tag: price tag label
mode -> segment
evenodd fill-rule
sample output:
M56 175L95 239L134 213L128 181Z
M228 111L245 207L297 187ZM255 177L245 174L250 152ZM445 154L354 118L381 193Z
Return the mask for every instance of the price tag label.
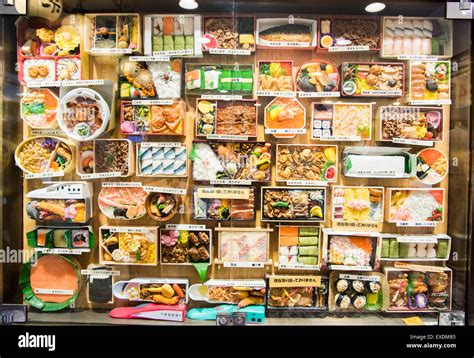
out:
M64 136L65 138L66 134L60 129L35 129L31 131L31 133L32 135L37 136L43 135L47 136L51 135L52 136Z
M320 270L319 266L315 265L311 265L295 264L282 264L280 263L278 267L279 267L279 269L299 270L314 270L318 271Z
M138 233L145 234L156 233L156 229L139 227L111 227L106 230L108 230L112 233Z
M420 146L432 147L434 143L433 141L428 141L411 139L401 138L393 138L392 141L393 143L400 144L404 144Z
M224 262L223 265L226 268L262 268L264 267L264 263L258 262Z
M182 224L166 224L166 229L172 229L180 231L181 230L188 230L192 231L201 230L206 230L206 226L204 225L200 225Z
M250 195L250 189L246 188L225 188L203 187L198 187L196 193L198 198L205 199L241 199L245 200L249 199Z
M30 88L49 87L59 87L60 85L60 81L26 81L26 87Z
M153 52L153 56L179 56L192 55L194 54L194 50L192 49L185 49L181 50L171 50L157 51Z
M81 86L89 86L100 85L104 85L105 81L103 80L97 79L99 80L74 80L60 81L60 86L64 87Z
M436 61L440 58L438 56L430 55L398 55L397 59L399 60L418 61Z
M372 271L372 267L368 266L356 265L352 266L350 265L330 265L330 269L332 270L349 271Z
M314 181L296 180L290 180L285 183L289 186L328 186L328 182L326 181Z
M165 187L149 186L143 186L144 190L148 192L153 192L171 194L182 195L186 195L187 191L186 189L174 188Z
M265 130L265 134L306 134L306 128L296 129L272 129L266 128Z
M320 139L322 141L361 141L361 136L334 136L330 135L332 136L321 136Z
M58 177L62 177L65 175L64 172L48 172L44 173L39 173L25 174L25 178L28 179L40 179Z
M102 185L102 187L142 187L142 183L140 182L103 182Z
M120 275L120 271L112 270L98 270L84 269L82 270L81 271L81 275L98 276L108 277L111 276L118 276Z
M61 295L73 295L75 291L71 290L53 289L49 289L35 288L34 291L35 294L42 294Z
M109 172L107 173L99 173L83 174L79 174L81 178L81 179L85 180L92 179L109 178L114 177L119 177L123 174L120 172Z
M168 147L166 148L173 147L179 147L183 146L183 144L179 142L143 142L139 144L142 148L157 147Z
M94 54L130 54L132 53L132 49L130 48L124 48L126 49L118 48L92 48L91 51Z
M251 50L241 49L223 49L216 48L212 49L209 49L209 54L226 55L251 55Z
M446 268L439 266L432 266L415 264L403 262L395 262L393 267L407 269L414 271L427 272L444 272Z
M380 281L380 279L378 276L360 275L342 274L341 275L340 273L339 278L350 280L358 280L362 281L373 282Z
M131 61L135 61L154 62L168 62L170 61L170 57L168 56L130 56L129 59Z
M437 238L432 236L413 236L403 235L405 236L400 236L396 237L397 242L404 243L430 243L437 244L438 242Z
M321 276L269 276L269 286L277 288L278 287L319 287L321 284Z
M215 94L217 95L202 95L201 97L202 99L215 100L226 100L230 101L235 100L242 100L242 95L221 95Z
M340 92L298 92L298 96L301 98L328 98L339 97L341 96Z
M367 96L402 96L402 90L362 90L361 93L362 95Z
M283 42L273 41L269 41L268 44L268 46L277 47L310 47L312 43L308 42L287 42L281 41Z
M297 94L295 91L256 91L256 96L259 97L278 97L291 98L295 98Z
M332 46L328 48L328 51L331 52L358 52L369 51L370 49L371 48L367 45L362 45L358 46Z
M230 135L213 134L209 134L205 137L209 140L231 140L229 141L235 140L246 141L248 140L248 136Z
M210 183L212 185L247 185L245 186L251 185L251 180L230 179L214 179L216 180L211 180Z
M452 103L453 102L449 99L445 99L447 100L411 100L410 103L412 105L451 105Z
M138 105L171 105L173 104L173 100L169 99L165 100L153 100L149 99L151 100L132 100L132 104L133 106Z
M35 251L47 254L63 254L80 255L86 252L90 252L90 249L86 248L82 249L77 249L57 248L35 248Z
M431 222L397 222L396 225L398 227L436 227L436 222L429 221Z

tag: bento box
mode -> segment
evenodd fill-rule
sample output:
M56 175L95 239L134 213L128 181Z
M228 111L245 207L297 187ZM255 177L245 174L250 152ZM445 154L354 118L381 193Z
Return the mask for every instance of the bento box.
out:
M15 151L15 164L28 176L54 176L63 175L72 171L76 147L71 141L63 138L48 136L35 136L27 139L20 143Z
M358 273L348 272L331 272L330 276L329 291L329 311L350 313L373 312L384 312L390 306L389 289L385 275L378 272L362 272Z
M151 302L159 304L169 305L184 304L188 303L188 291L189 283L188 279L174 278L154 278L142 277L124 281L119 281L114 283L112 290L115 297L119 299L135 302Z
M213 95L226 94L248 96L253 95L253 89L254 67L250 64L214 64L186 63L185 84L185 93L188 95Z
M131 141L126 139L96 139L96 140L78 143L77 157L76 162L76 170L79 175L87 178L102 177L110 177L114 176L121 177L127 177L133 175L135 170L134 163L134 147Z
M224 227L220 226L215 228L218 236L217 245L217 263L222 264L226 267L259 268L271 263L270 258L270 233L274 230L270 228L241 227Z
M297 98L276 97L264 108L264 122L265 134L271 134L278 138L291 138L298 134L306 134L306 109Z
M324 141L355 141L370 140L372 137L372 103L331 103L315 102L311 103L312 125L311 138Z
M270 142L254 142L250 141L244 142L232 142L218 141L214 142L194 141L189 156L193 163L193 180L198 181L209 181L213 184L226 184L231 183L249 185L253 182L270 182L271 170L272 147Z
M290 222L324 222L326 218L326 187L275 187L265 186L261 188L261 198L262 202L261 209L261 221Z
M314 59L303 64L297 69L295 77L295 85L298 91L298 95L301 97L340 97L339 87L340 89L340 76L337 66L327 60Z
M256 189L254 186L246 187L233 187L229 188L223 187L207 187L195 186L193 189L193 202L192 211L194 220L236 221L241 220L255 220L256 216L256 209L255 205L256 201Z
M291 97L296 95L295 90L295 86L293 78L293 60L258 60L258 86L256 90L256 95L259 97L267 97L286 96Z
M186 111L185 103L182 101L163 101L163 103L155 104L152 101L148 103L144 100L143 104L134 104L134 101L128 101L120 100L120 132L125 135L168 135L183 136L184 134Z
M417 170L416 174L417 180L423 184L430 185L434 185L439 183L444 180L448 173L449 163L447 156L440 150L433 148L426 148L417 153Z
M384 187L366 186L332 186L332 218L333 222L382 223L384 215Z
M147 213L146 208L146 202L148 194L139 182L102 182L102 188L98 195L98 205L101 212L109 219L130 220L141 218Z
M398 17L383 17L382 22L382 28L383 44L380 57L385 58L414 59L424 57L451 58L453 54L452 27L452 20L447 20L443 17L413 17L403 16L402 18Z
M178 58L170 59L162 59L150 61L138 61L131 56L121 58L118 63L118 97L121 99L157 99L161 100L170 99L180 99L182 91L182 59Z
M410 153L408 148L384 147L345 147L342 157L342 174L347 177L362 178L411 178L416 176L416 156Z
M231 55L248 54L255 51L255 16L251 15L243 15L239 14L238 16L226 15L203 15L203 41L202 39L203 50L213 54L226 54Z
M278 269L293 270L319 270L322 263L322 234L320 226L285 226L281 225L279 228L278 255L279 255L278 264Z
M395 143L402 143L423 145L430 146L434 142L442 142L444 138L443 136L444 118L443 110L438 107L399 106L382 106L379 113L380 127L380 140L385 141L391 141Z
M323 49L336 52L343 51L378 51L381 47L381 41L380 17L361 16L357 17L343 16L334 16L328 17L324 16L319 18L318 49Z
M444 234L418 234L414 235L406 234L385 234L382 236L381 255L381 261L445 261L449 259L451 250L451 237Z
M17 35L18 79L23 85L32 86L58 86L60 81L81 80L88 73L86 60L80 45L82 34L78 29L82 26L82 16L74 15L68 15L57 21L50 23L43 19L22 17L17 20Z
M240 137L244 138L253 137L257 137L258 123L257 116L258 118L257 101L249 99L230 101L218 100L196 99L196 129L195 133L196 137L205 137L208 139L232 137L237 139Z
M87 86L61 87L59 103L57 113L57 121L60 128L68 137L75 141L83 141L92 140L114 129L115 125L115 111L110 111L115 107L114 96L113 81L107 80L102 85L94 86Z
M410 313L423 312L434 312L447 310L451 310L453 277L451 268L446 267L413 265L409 265L410 269L402 268L385 268L384 271L388 282L390 295L390 304L386 312Z
M445 198L445 188L387 188L387 197L389 201L389 205L386 209L386 222L394 223L398 226L422 226L434 227L439 223L443 223L445 218L444 202Z
M272 49L277 48L294 49L311 50L317 48L317 21L312 19L296 18L291 16L287 18L263 18L257 19L256 28L256 43L258 48L267 48Z
M136 170L137 176L152 177L180 177L184 178L188 176L187 153L187 145L179 142L141 142L137 144L137 155L136 162L137 166Z
M202 35L201 31L202 25L202 19L201 15L189 14L172 14L168 15L153 14L143 16L144 38L143 37L144 48L144 54L148 56L167 56L198 57L202 56L202 46L200 42Z
M48 252L48 250L54 251L54 249L72 249L80 251L89 252L94 246L94 234L91 226L75 227L73 228L64 226L62 227L38 227L26 233L26 236L28 247L36 249L36 251L43 251Z
M56 115L59 100L56 94L50 88L38 88L34 89L26 89L24 93L21 95L20 106L20 115L24 122L32 129L48 129L57 127Z
M304 317L312 312L317 313L328 311L328 289L329 283L327 277L316 276L271 275L267 276L268 288L266 309L269 316L284 316L287 314L292 316L300 314Z
M145 203L145 208L148 215L154 220L160 222L165 222L171 220L177 214L181 211L182 204L181 203L181 197L176 194L157 191L155 192L151 192L147 195Z
M335 230L328 228L323 228L323 252L325 265L329 270L348 271L373 271L378 269L380 252L381 234L372 232L352 232Z
M156 266L158 261L158 227L135 227L113 226L104 225L99 228L99 258L100 264L117 265L133 265Z
M119 56L125 54L140 53L142 50L141 27L140 14L136 13L102 13L98 14L85 14L85 34L84 43L85 51L92 55L111 56Z
M160 228L160 265L191 265L194 263L206 263L211 264L212 256L212 229L198 229Z
M203 285L197 283L189 287L189 297L194 301L202 301L213 304L236 304L240 308L246 307L250 305L265 305L266 287L265 280L239 279L235 280L217 279L212 279L205 282Z
M409 66L410 70L409 79L409 99L412 104L451 104L451 62L447 60L430 61L426 60L424 61L410 61Z
M26 212L29 218L34 219L38 224L47 226L74 225L86 224L93 216L93 188L92 183L84 182L59 182L39 189L31 191L26 194L26 198L31 200L26 205Z
M337 179L338 155L337 145L291 144L277 144L276 155L276 181L291 184L301 182L309 183L313 182L336 182Z
M343 96L367 97L402 97L404 94L404 87L405 67L403 63L387 62L357 62L355 63L343 62L341 66L342 80L342 87L341 91Z

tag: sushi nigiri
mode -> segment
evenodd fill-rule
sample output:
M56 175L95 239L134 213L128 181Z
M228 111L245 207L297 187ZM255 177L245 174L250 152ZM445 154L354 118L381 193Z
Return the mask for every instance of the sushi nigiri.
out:
M404 36L404 24L402 23L396 22L395 27L395 36Z
M408 20L406 21L404 21L404 37L412 37L414 33L414 29L413 22Z
M388 19L387 19L385 23L385 32L387 37L393 37L395 34L395 24L394 20Z
M194 31L194 18L192 17L186 17L184 20L184 35L188 36L193 35Z
M413 22L414 28L414 32L413 36L416 37L423 37L423 21L418 20L414 20Z
M421 55L422 53L422 39L418 37L414 37L412 41L412 54L415 55Z
M412 53L412 39L410 38L403 38L403 43L402 54L407 55L411 55Z
M184 35L184 19L183 19L179 17L175 17L174 20L173 31L174 29L173 35Z
M423 36L425 37L432 38L433 28L433 23L429 20L424 20L423 23Z
M163 19L160 17L157 17L153 18L153 34L156 35L162 35L163 31Z
M394 37L393 54L397 55L403 53L403 39L400 37L396 37L395 39Z
M384 52L387 55L393 55L393 51L394 41L392 37L386 37L383 42Z
M432 52L432 43L431 38L423 38L421 44L421 54L424 55L430 55Z

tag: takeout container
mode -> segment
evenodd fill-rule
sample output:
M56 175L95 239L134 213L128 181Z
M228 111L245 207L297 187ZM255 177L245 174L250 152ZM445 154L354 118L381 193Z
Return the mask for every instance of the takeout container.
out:
M90 142L80 142L78 150L76 152L77 159L76 160L76 170L79 175L95 174L108 173L98 171L97 164L96 160L98 155L105 156L112 156L116 159L116 153L106 153L98 152L96 145L99 142L105 143L110 142L123 142L127 143L127 166L128 170L123 174L117 175L120 177L128 177L134 174L135 167L135 163L134 148L133 144L130 140L126 139L119 139L116 138L112 139L96 139ZM92 162L92 173L88 173L84 172L83 168L87 162ZM92 146L92 150L88 150L82 151L82 148L86 146ZM90 168L91 164L88 165Z
M63 226L61 227L38 227L26 233L28 247L34 248L38 251L45 249L73 249L88 252L94 247L94 234L91 226L77 227Z
M202 37L202 16L195 14L152 14L143 16L143 22L144 32L143 37L144 55L150 56L155 55L164 55L168 54L172 56L175 51L179 53L178 50L173 50L153 51L153 47L154 25L153 20L156 18L160 18L169 17L178 18L178 21L184 22L187 18L193 18L193 33L192 35L194 40L193 53L191 54L179 54L180 57L202 57L202 47L200 40ZM171 36L175 36L174 32Z
M436 105L451 104L451 95L452 75L453 73L450 60L423 60L421 61L409 61L409 75L408 73L409 81L409 100L411 104ZM422 97L416 95L414 89L416 89L418 85L413 85L412 73L414 68L420 64L424 66L422 69L422 83L424 84L422 94L421 92ZM439 80L438 66L440 66L444 64L446 71L446 78L442 80ZM432 92L428 90L429 80L434 80L436 84L436 91ZM438 92L437 96L442 93L447 95L443 98L435 98L433 95L434 92ZM441 85L445 86L446 92L438 90Z
M58 104L59 100L55 93L51 89L47 88L39 88L35 89L30 89L25 91L22 95L20 102L20 115L23 120L30 128L35 129L48 129L57 127L57 122L56 117ZM42 126L34 124L29 117L38 115L33 113L30 114L24 113L24 108L28 105L25 100L25 97L35 95L33 93L44 94L45 98L44 105L45 111L50 110L53 112L49 114L45 113L44 112L43 116L48 117L49 125ZM48 96L52 103L52 108L47 108L46 104Z
M284 132L286 131L290 133L276 133L272 134L275 138L294 138L297 132L301 130L305 131L306 125L306 107L302 105L300 101L296 98L276 97L272 99L264 109L264 128L271 130L271 129L280 130ZM303 123L301 127L295 128L274 127L270 126L269 122L271 117L271 110L276 104L276 103L280 102L283 104L280 106L285 107L285 103L282 102L288 102L290 101L294 102L296 106L300 108L303 113Z
M136 159L136 175L142 177L163 177L167 178L178 177L184 178L188 176L188 162L187 164L188 153L186 144L177 142L175 146L171 146L169 142L137 142ZM184 164L184 170L182 167Z
M450 259L451 245L451 237L444 234L417 234L413 235L409 234L397 234L383 234L382 236L381 261L408 261L412 262L421 261L446 261Z
M175 246L182 240L187 239L187 248L189 249L193 247L205 246L209 256L207 263L211 265L213 259L212 230L210 229L191 229L171 228L165 227L167 228L160 228L159 232L160 248L160 265L171 266L177 265L180 266L192 266L194 263L191 258L189 252L185 254L188 256L186 262L164 262L164 252L166 245L163 243L162 236L171 231L178 231L179 236L175 244L170 246ZM198 246L194 245L189 239L189 234L193 233L197 235L202 232L206 234L209 239L209 243L205 244L201 242ZM206 261L200 259L199 263L206 263ZM187 233L187 235L183 233Z
M158 226L136 227L112 226L104 225L99 228L99 260L100 264L113 265L148 266L156 266L158 261ZM143 245L139 240L147 239L148 247L143 247ZM146 261L142 260L144 256L148 259Z
M70 154L71 158L69 163L62 172L66 174L71 172L74 165L74 159L76 147L74 143L68 139L50 136L35 136L24 140L18 145L15 151L15 163L24 173L29 174L38 174L47 173L51 172L47 170L39 173L30 171L25 169L20 160L20 154L22 151L23 147L31 142L38 140L52 140L57 141L56 148L51 152L51 156L49 160L49 163L53 162L57 154L57 150L60 143L65 147L63 148L69 149ZM51 171L52 175L53 174L59 171Z
M383 223L384 217L384 194L385 188L376 186L332 186L332 200L331 204L332 208L332 218L333 222L348 223ZM345 209L347 204L344 198L345 194L345 190L349 190L365 189L366 190L375 189L382 193L379 203L380 203L380 220L370 220L364 221L360 220L348 221L343 218ZM372 210L372 205L375 203L369 199L369 210ZM360 201L362 199L353 196L352 200L356 201ZM349 206L349 210L351 209Z
M324 266L328 269L338 271L373 271L378 269L381 246L381 235L383 234L372 232L346 231L323 228L323 248ZM350 242L352 239L365 238L370 240L370 256L368 265L357 264L354 260L354 253L347 252L347 257L340 257L343 253L335 251L331 251L331 242L334 238L338 238L346 240ZM336 249L348 249L337 245ZM341 261L342 259L342 263L337 263ZM358 247L360 246L353 244Z
M170 194L154 192L155 193L149 193L146 199L145 204L146 213L154 220L161 222L169 221L170 220L178 213L181 202L180 196L172 194ZM151 205L153 204L153 200L157 200L155 199L161 195L163 195L172 197L175 203L173 208L169 214L165 217L159 217L153 213L151 209Z
M93 216L93 188L92 183L84 182L58 182L48 186L28 192L25 197L31 200L26 205L27 216L43 225L71 225L86 224ZM59 202L63 202L62 206Z
M300 73L303 69L303 66L305 66L305 69L310 67L311 64L321 64L330 65L332 68L334 72L330 73L333 74L337 76L336 84L332 90L326 92L337 92L341 89L342 92L342 88L340 89L341 78L341 75L339 74L338 67L334 64L331 62L324 60L317 59L313 59L299 66L294 77L295 88L301 93L310 92L317 92L316 89L313 91L306 91L300 88L300 86L298 83L298 78ZM320 93L325 93L325 91L321 91Z
M98 205L101 212L109 219L126 220L128 221L138 219L146 215L145 205L148 194L141 185L140 183L130 182L107 183L103 182L101 191L99 192L98 199ZM106 192L109 197L104 197ZM124 201L129 201L128 203Z
M217 120L219 109L226 105L238 105L240 101L245 104L253 105L255 112L255 120L254 124L255 132L254 134L248 133L244 133L237 135L231 135L236 137L240 136L245 139L245 137L256 138L258 131L258 115L257 100L251 99L244 99L232 101L218 100L211 100L207 99L198 98L196 99L195 124L195 137L207 137L208 134L219 136L216 132L218 127ZM214 128L212 133L205 134L199 132L200 122L199 117L201 113L199 110L198 105L200 101L206 101L211 103L213 107L214 111ZM228 134L223 134L221 135L225 136Z
M290 20L290 18L258 18L256 24L256 44L258 48L267 49L272 49L279 48L299 50L311 50L316 48L318 43L317 36L317 20L300 18L295 17ZM262 31L272 27L289 24L291 22L296 25L305 25L310 26L312 39L310 43L284 42L273 42L260 39L259 33Z
M319 271L322 265L323 260L322 243L322 230L321 226L306 226L298 225L284 226L280 225L278 232L278 256L279 254L278 267L281 270L312 270ZM300 251L301 247L310 247L313 246L317 246L317 264L313 265L303 263L298 260L305 260L299 256L313 256L311 255L300 255L305 253ZM316 245L307 245L308 238L313 238L311 237L317 238ZM315 236L308 234L310 229L315 231ZM288 235L290 230L294 230L296 235Z
M293 71L293 60L258 60L257 64L257 68L256 70L257 74L256 93L258 97L272 97L277 96L280 94L289 93L289 95L292 95L292 92L296 91L294 80ZM287 91L276 91L265 89L259 89L261 80L260 75L260 69L261 65L266 64L271 64L273 63L280 63L289 64L290 72L287 76L291 76L291 82L292 88Z
M125 281L119 281L114 283L112 290L114 297L124 300L128 300L134 302L155 302L151 300L144 299L139 295L143 286L148 285L162 285L167 284L173 286L174 284L178 285L184 291L185 297L181 298L182 303L188 303L188 293L189 283L188 279L176 278L158 278L138 277ZM128 296L127 291L133 294Z
M209 299L209 290L215 288L239 288L246 291L250 289L266 291L266 284L264 280L258 279L235 279L237 280L229 279L231 280L223 279L211 279L202 284L194 284L189 287L189 297L194 301L202 301L213 304L221 304L225 303L230 304L237 304L237 302L226 301L224 296L222 301Z
M329 300L329 311L335 312L348 313L378 312L382 312L386 311L390 304L389 289L386 277L384 274L377 272L346 272L331 272L330 275L328 302ZM337 302L342 299L343 295L347 295L352 302L357 295L363 295L367 301L362 308L357 308L351 303L347 308L339 307ZM338 292L336 286L339 279L345 280L350 284L347 290L343 292ZM354 281L361 282L365 285L365 289L360 293L351 288ZM375 293L370 292L368 286L370 282L379 283L380 285L379 291ZM337 296L341 294L341 298Z
M453 25L452 20L447 20L443 17L414 17L404 16L400 24L400 18L397 16L385 16L382 18L381 29L381 33L384 44L380 50L380 57L385 58L397 58L404 55L409 56L412 54L403 54L399 51L394 53L386 48L390 40L386 39L390 38L394 39L398 37L402 39L401 47L403 44L403 38L412 39L414 36L413 32L414 30L414 21L422 22L426 20L433 22L435 21L438 23L438 27L446 27L446 34L441 36L427 36L423 35L417 38L429 38L431 41L431 47L436 42L435 46L439 47L441 44L444 51L434 55L432 50L430 54L422 55L420 56L435 56L442 59L450 59L453 55ZM392 36L391 37L387 29L387 25L389 21L394 23L396 29L398 24L399 31ZM412 30L408 32L406 37L404 31L404 26L407 22L411 22ZM436 41L433 41L433 37L437 37Z
M383 270L387 279L390 292L389 296L390 300L390 306L385 310L389 313L408 313L412 314L416 313L429 312L447 311L451 310L452 300L453 272L449 267L414 265L406 264L407 268L387 267ZM406 275L410 283L410 275L412 278L414 295L411 298L410 303L406 294L408 289L400 281L400 276ZM446 275L447 280L446 284L435 278L438 275ZM424 308L417 307L417 301L422 301L426 299L427 303ZM421 279L420 273L429 276L424 280ZM427 287L427 291L423 290L423 285ZM417 294L423 295L418 299ZM430 304L430 300L432 302L437 304ZM441 307L435 305L440 303ZM430 274L434 278L429 278Z
M84 40L84 50L91 55L100 56L113 57L137 52L139 54L142 50L141 25L140 14L136 13L95 13L91 14L85 14L85 22L84 29L85 33ZM115 20L115 46L110 48L101 48L95 47L95 31L100 31L96 27L97 19L103 18L107 17ZM133 17L133 28L129 29L131 40L127 48L121 48L119 45L119 17Z
M328 51L328 47L321 46L321 37L324 35L330 35L333 39L333 45L330 47L340 47L344 48L344 46L339 46L335 45L335 36L331 33L322 33L322 21L331 21L330 25L332 30L332 21L343 20L357 20L364 21L364 20L376 22L377 24L378 39L379 39L377 47L369 47L369 51L379 51L381 48L382 40L382 36L380 28L381 24L380 17L374 16L360 16L356 17L352 16L322 16L317 20L319 21L318 42L318 50ZM349 46L360 46L358 45L354 45L350 44Z
M233 23L233 32L238 33L238 37L237 42L240 45L240 34L251 35L254 37L253 41L254 43L248 48L251 52L255 52L256 46L255 32L256 26L256 16L250 15L239 14L237 15L204 15L202 21L202 35L205 40L210 34L206 32L206 20L217 18L216 19L228 18L232 19ZM241 19L248 19L253 22L253 26L252 33L240 33L238 30L238 23ZM206 42L202 42L202 52L209 52L209 48L206 46ZM242 46L238 46L237 49L245 49L241 47ZM223 49L218 47L216 48Z

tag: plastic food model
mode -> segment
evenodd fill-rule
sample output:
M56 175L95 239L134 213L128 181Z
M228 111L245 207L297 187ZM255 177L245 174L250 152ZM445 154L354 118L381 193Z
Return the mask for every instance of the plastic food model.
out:
M309 49L315 48L317 45L317 41L316 20L298 18L294 18L292 22L287 18L270 18L266 19L257 19L257 45L266 48L286 48Z
M333 189L332 208L334 221L361 222L383 222L384 187L351 187L335 186Z
M345 18L339 18L320 18L320 29L319 47L322 48L338 47L357 46L368 46L369 50L378 50L380 47L380 38L379 19L361 18L362 19Z
M203 37L206 41L203 42L204 49L208 50L213 49L241 49L255 51L255 45L254 31L255 25L255 18L251 16L228 17L222 16L216 17L204 17L204 32Z
M49 89L36 89L30 90L24 93L20 103L21 109L21 117L32 129L41 129L50 128L54 126L56 119L56 115L58 104L58 97Z
M223 179L245 180L258 181L270 181L271 151L271 144L263 142L195 142L189 156L193 161L193 179L197 181L209 181Z
M60 26L53 24L49 25L37 21L22 19L18 25L18 57L20 65L19 74L19 79L22 84L30 84L47 81L76 80L81 80L80 36L77 26L68 25L65 17L64 25Z
M265 108L265 129L270 131L275 130L274 137L292 137L299 130L304 130L306 122L306 111L304 106L295 98L275 97Z
M443 111L435 107L412 107L390 106L383 106L380 110L381 132L382 140L391 140L398 138L425 141L443 141Z
M229 102L227 101L207 100L197 99L196 126L196 136L205 136L213 134L218 135L228 135L248 137L256 137L257 133L257 112L256 101L252 100L233 101Z
M169 105L150 105L146 104L142 105L135 105L128 101L121 101L121 122L120 129L122 134L129 135L133 135L137 134L142 135L184 135L184 123L186 112L184 107L184 103L180 102L173 103Z
M343 80L342 89L342 94L346 96L371 96L394 97L400 97L403 95L404 75L404 65L401 63L342 63L342 76Z
M415 101L420 100L430 102L431 101L435 102L439 100L450 100L451 63L448 61L425 61L421 62L410 62L410 100Z
M239 280L233 285L220 285L216 284L208 285L208 301L215 303L222 303L237 304L239 308L246 307L250 305L263 305L265 302L265 298L266 290L265 286L259 286L255 287L239 285Z
M123 99L151 98L168 99L176 99L181 97L181 59L173 59L170 61L154 61L146 62L132 61L126 57L119 61L119 97Z
M328 137L335 137L335 139L348 140L367 140L371 138L372 120L372 108L371 104L357 103L337 103L333 104L319 103L312 103L312 138L317 139L324 140Z
M270 287L268 294L267 313L270 314L272 310L276 310L291 309L291 310L298 309L312 310L318 310L318 311L327 309L328 289L328 279L322 279L320 286L316 287Z
M211 195L204 195L203 192L210 187L196 187L193 192L193 218L197 220L255 220L255 187L244 188L249 193L245 198L235 198L232 192L228 192L223 188L219 188L220 193L211 198Z
M165 279L159 278L155 279L151 278L136 278L129 281L120 281L115 283L113 287L113 292L115 297L132 301L152 302L164 305L174 305L187 303L188 299L188 280L184 279Z
M324 221L325 217L326 190L323 188L297 188L275 187L262 187L262 221Z
M330 92L338 90L339 78L339 74L336 66L329 62L321 60L317 60L315 61L311 61L306 63L299 68L296 74L296 85L299 90L303 92Z
M242 262L253 263L265 263L268 261L269 241L269 236L268 232L248 232L243 229L240 231L226 231L222 227L219 236L219 258L221 262L242 263Z
M446 157L443 152L433 148L428 148L421 151L417 154L417 178L421 183L433 185L438 183L442 181L446 175L448 170L448 162Z
M103 187L98 196L98 204L100 209L108 218L115 219L121 219L128 220L140 218L146 214L145 203L148 193L141 187L132 187L111 186L109 187Z
M289 92L294 91L294 86L292 74L292 70L293 61L273 61L269 62L265 61L259 61L259 78L258 91L269 91L270 93L274 91Z
M279 266L286 269L299 268L309 269L312 268L316 269L319 267L320 259L320 229L317 227L313 227L281 226L279 230Z
M92 248L94 244L94 235L91 227L67 227L39 227L31 231L26 234L29 248L53 248L88 249Z
M211 230L192 230L160 229L160 246L161 264L179 264L202 263L211 263L211 244L212 237Z
M449 310L451 306L451 287L452 271L449 269L439 272L422 272L392 269L386 271L388 283L390 290L390 306L387 311L430 311Z
M167 221L172 219L178 211L179 207L180 201L178 197L172 194L158 193L151 193L147 196L145 205L148 215L153 219L157 221Z
M132 52L138 50L140 32L139 27L140 20L138 14L107 15L97 14L86 15L90 20L91 31L89 41L91 42L89 51L90 49L94 53L114 54L114 50L129 50L124 52Z
M443 222L444 218L444 212L443 208L444 202L444 189L390 189L390 211L389 222L402 223L408 223L413 222L418 223L435 222Z
M164 177L187 177L187 154L186 145L179 144L178 146L168 146L167 143L151 142L142 142L137 144L137 175L141 176Z
M337 167L337 146L301 145L291 145L277 144L277 166L276 170L277 176L277 181L292 180L315 181L322 181L335 182L337 175L336 169Z
M388 234L382 239L381 256L382 260L420 261L429 261L446 260L449 258L451 242L450 236L439 234L413 235L401 235L397 236Z
M100 264L107 264L105 263L124 265L156 265L157 261L157 227L133 228L127 232L126 228L105 226L100 228Z

